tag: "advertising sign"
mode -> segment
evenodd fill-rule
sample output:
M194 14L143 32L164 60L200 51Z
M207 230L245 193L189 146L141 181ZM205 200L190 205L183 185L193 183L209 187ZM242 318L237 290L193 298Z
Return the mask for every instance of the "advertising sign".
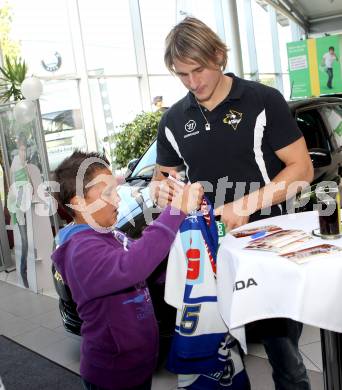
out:
M315 39L309 39L295 42L291 42L287 44L289 72L291 85L291 98L298 98L315 96L319 96L325 94L342 93L342 66L340 58L342 51L342 35L334 35Z
M301 96L310 96L311 94L310 78L309 71L309 63L307 41L300 41L296 42L292 42L287 45L289 67L291 87L292 95L297 97Z

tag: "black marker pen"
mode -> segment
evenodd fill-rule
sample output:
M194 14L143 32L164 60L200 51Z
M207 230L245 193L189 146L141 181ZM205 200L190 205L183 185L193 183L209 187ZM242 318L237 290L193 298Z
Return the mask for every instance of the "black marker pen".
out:
M184 182L177 179L172 176L167 172L163 171L160 172L163 174L164 178L165 177L177 184L181 186L184 186L185 184Z

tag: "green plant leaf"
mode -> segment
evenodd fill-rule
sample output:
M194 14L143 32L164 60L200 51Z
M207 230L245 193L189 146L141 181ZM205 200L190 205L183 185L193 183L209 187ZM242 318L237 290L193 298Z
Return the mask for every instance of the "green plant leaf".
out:
M21 92L21 85L25 78L28 70L27 66L24 60L19 57L12 60L6 55L4 60L5 66L0 68L0 70L3 76L1 79L3 81L7 84L8 89L4 92L0 92L0 99L7 101L11 99L15 101L24 99Z
M113 136L110 137L110 142L116 144L113 153L115 157L115 162L118 168L127 166L128 162L134 158L140 157L154 139L156 137L158 125L162 115L160 111L155 112L143 112L137 115L132 122L124 123L119 127L119 132Z

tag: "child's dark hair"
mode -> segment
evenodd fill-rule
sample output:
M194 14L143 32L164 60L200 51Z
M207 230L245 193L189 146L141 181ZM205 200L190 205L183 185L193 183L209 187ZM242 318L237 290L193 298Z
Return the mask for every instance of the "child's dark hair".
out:
M86 187L89 182L94 178L94 174L99 170L110 169L108 160L103 154L92 152L87 153L79 150L75 150L72 155L62 161L62 163L54 170L54 180L59 183L60 187L59 191L54 193L54 196L62 207L71 215L74 216L73 210L65 205L70 204L71 199L76 195L77 175L82 164L85 163L87 167L84 172L82 185L83 191L83 195L85 195L88 189ZM94 161L85 162L87 159L94 159Z

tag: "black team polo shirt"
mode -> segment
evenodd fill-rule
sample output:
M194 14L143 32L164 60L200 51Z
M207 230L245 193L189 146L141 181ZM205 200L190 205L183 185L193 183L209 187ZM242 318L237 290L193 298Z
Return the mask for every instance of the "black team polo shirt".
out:
M216 207L224 203L230 202L267 184L285 167L282 162L274 152L285 147L302 137L301 133L281 93L277 90L257 82L245 80L237 77L231 73L227 73L233 80L232 87L227 97L216 107L210 111L201 106L202 112L193 94L189 93L165 112L159 124L157 142L157 163L164 166L174 166L185 165L188 179L192 182L210 182L205 185L205 191L208 198ZM210 130L206 130L206 122L210 123Z

